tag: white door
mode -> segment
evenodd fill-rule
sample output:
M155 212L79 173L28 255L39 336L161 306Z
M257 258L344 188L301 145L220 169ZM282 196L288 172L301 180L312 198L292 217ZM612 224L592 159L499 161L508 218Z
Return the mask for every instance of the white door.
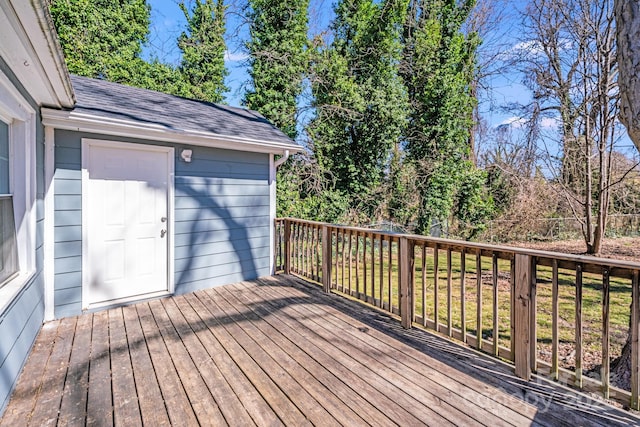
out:
M168 148L109 142L85 141L83 148L83 168L85 172L83 183L83 192L84 246L83 278L85 295L83 305L87 307L150 297L170 291L168 276L168 216L169 179L173 162L173 150Z

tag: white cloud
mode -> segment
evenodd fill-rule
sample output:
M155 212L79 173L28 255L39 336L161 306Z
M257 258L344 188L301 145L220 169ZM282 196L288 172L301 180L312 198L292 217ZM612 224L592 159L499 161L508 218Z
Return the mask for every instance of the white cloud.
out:
M545 117L540 120L540 126L541 128L550 129L556 129L559 127L560 123L560 119L552 117Z
M514 55L538 55L543 53L543 47L540 42L533 40L529 40L531 41L520 42L514 45L511 49L511 53Z
M249 56L245 53L239 52L237 53L231 52L227 50L224 55L224 60L228 62L237 62L246 60Z
M509 126L507 127L518 128L522 128L527 122L528 121L524 118L516 116L512 116L502 121L498 126L498 127Z

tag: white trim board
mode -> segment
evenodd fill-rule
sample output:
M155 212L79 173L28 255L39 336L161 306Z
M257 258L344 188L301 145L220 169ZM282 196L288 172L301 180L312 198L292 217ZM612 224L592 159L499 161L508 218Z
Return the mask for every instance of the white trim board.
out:
M43 125L59 129L141 139L147 140L208 147L250 152L282 154L286 151L295 152L303 151L303 147L295 144L250 139L227 135L220 135L208 132L169 129L163 125L102 117L70 111L57 110L48 108L42 108Z
M41 0L26 1L22 0L0 1L0 54L23 85L38 104L68 108L73 107L75 101L73 91L61 50L46 8L48 6Z
M44 256L43 265L44 283L45 321L53 320L55 317L55 302L54 298L55 290L55 227L55 205L54 201L55 189L55 182L54 178L55 166L55 132L53 128L45 127L44 131L45 137L44 168L44 223L43 250Z
M7 76L0 71L0 117L9 124L9 169L10 191L13 195L13 205L16 230L16 240L18 248L18 262L20 274L0 288L0 315L33 275L36 269L36 150L36 124L35 111L13 85Z
M168 295L174 293L175 289L174 264L174 237L175 185L174 181L175 173L175 147L170 147L114 141L82 138L81 142L82 160L82 193L81 197L82 209L82 310L115 305L121 303L145 299L154 296ZM167 153L167 209L168 213L167 232L167 279L168 291L130 297L93 304L89 304L89 284L86 279L90 276L90 266L88 262L89 245L91 244L88 223L88 192L89 174L87 169L89 161L89 150L91 146L101 147L116 148L127 150L147 151Z

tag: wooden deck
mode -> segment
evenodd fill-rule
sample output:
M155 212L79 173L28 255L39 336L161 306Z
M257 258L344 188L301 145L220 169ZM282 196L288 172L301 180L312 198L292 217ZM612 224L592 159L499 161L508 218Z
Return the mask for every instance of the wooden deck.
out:
M40 425L242 425L404 425L621 425L640 424L640 418L545 381L522 382L515 377L510 366L421 330L400 328L398 320L336 295L326 295L316 286L290 276L276 276L51 322L43 327L0 424L4 426Z

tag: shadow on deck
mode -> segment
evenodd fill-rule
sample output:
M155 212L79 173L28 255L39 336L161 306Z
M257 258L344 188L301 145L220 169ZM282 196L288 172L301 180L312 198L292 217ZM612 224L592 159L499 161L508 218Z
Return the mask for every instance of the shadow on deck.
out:
M395 318L334 294L325 294L317 287L292 276L277 276L50 322L43 327L2 419L0 425L93 424L108 425L350 425L640 425L634 415L544 380L522 381L513 376L511 366L419 329L403 330Z

